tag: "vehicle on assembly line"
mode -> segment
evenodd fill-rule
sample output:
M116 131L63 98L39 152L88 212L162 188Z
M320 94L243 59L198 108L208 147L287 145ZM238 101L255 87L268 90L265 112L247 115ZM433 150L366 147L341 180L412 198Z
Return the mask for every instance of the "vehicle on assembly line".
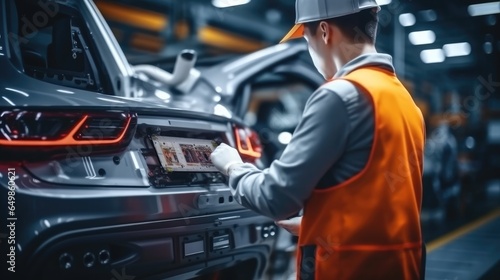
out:
M242 119L259 134L263 148L263 154L261 160L267 164L280 156L288 143L293 132L301 119L303 110L310 95L324 82L324 78L319 74L313 65L305 42L296 42L296 43L276 45L239 58L231 59L215 65L201 69L202 76L216 86L220 95L225 97L225 105L233 111L236 116Z
M221 72L221 76L195 69L196 53L187 50L180 53L172 73L151 65L130 65L94 3L89 0L46 1L20 0L0 0L0 174L1 204L0 219L13 225L1 230L2 279L263 279L276 238L277 229L273 221L241 206L233 200L225 178L211 165L208 155L222 141L236 147L245 161L265 166L261 158L262 148L257 134L239 118L245 106L233 103L232 95L241 89L246 98L251 87L245 82L259 78L259 73L280 71L272 65L304 51L304 46L284 45L232 61ZM261 65L247 70L243 65ZM224 81L222 73L232 79Z

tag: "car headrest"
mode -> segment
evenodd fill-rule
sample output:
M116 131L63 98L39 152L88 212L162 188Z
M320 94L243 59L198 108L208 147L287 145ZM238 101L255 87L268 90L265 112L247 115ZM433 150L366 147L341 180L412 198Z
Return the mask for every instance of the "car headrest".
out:
M72 51L76 47L82 47L78 45L74 46L76 35L73 35L72 26L72 19L67 16L56 21L53 26L52 33L52 42L48 48L48 66L52 68L78 72L84 71L84 64L83 53Z

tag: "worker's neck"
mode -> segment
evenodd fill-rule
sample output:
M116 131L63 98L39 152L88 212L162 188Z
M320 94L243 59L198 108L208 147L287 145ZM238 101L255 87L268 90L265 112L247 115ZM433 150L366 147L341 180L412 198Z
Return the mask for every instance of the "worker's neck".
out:
M358 44L351 44L347 46L340 47L337 51L337 55L334 56L334 60L336 68L340 70L343 66L357 57L366 54L377 53L375 46L373 44L362 43Z

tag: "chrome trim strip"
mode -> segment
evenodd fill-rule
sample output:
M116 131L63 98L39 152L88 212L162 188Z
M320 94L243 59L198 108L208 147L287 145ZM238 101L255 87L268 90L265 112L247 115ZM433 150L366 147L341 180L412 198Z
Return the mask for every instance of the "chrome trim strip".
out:
M143 124L150 125L154 125L172 128L193 129L214 131L221 132L226 132L227 128L225 124L221 124L204 121L198 120L189 120L173 118L166 118L144 117L139 117L138 121L138 125Z

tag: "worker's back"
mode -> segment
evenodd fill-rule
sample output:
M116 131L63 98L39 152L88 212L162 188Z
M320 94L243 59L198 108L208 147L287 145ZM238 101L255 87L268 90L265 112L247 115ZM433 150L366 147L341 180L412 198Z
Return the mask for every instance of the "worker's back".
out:
M369 160L364 169L358 174L344 182L331 188L315 190L305 205L299 240L298 274L300 279L419 279L421 266L421 234L419 217L422 195L422 158L424 146L424 124L422 116L410 95L393 73L374 67L358 69L341 78L350 82L367 94L373 105L375 131Z

